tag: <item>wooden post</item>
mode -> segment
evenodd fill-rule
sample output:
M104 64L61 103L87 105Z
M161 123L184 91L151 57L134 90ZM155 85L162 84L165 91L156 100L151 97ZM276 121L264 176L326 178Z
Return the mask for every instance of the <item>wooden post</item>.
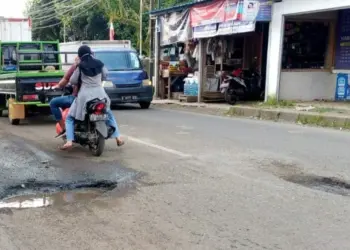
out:
M154 68L154 73L155 81L154 85L155 91L155 96L158 97L159 93L159 79L160 75L159 72L159 67L160 67L159 63L160 41L160 34L159 30L160 28L159 17L156 18L155 27L156 25L155 32L155 49Z
M199 104L202 100L203 90L205 76L204 75L205 54L204 47L204 41L203 39L199 39L199 45L198 43L199 49L199 58L198 65L199 77L198 90L198 94L197 101Z

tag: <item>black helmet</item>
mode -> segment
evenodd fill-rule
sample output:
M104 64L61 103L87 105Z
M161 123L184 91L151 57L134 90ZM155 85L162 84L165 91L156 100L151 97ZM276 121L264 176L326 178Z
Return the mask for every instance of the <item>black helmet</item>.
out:
M79 58L82 58L84 56L93 54L92 53L91 49L90 47L86 45L81 45L83 46L80 46L78 50L78 54Z

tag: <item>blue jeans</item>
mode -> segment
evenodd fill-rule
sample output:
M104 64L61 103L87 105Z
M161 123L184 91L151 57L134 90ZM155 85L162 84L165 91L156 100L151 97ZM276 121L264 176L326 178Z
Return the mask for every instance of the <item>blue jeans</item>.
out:
M57 97L53 98L50 102L50 107L51 111L54 116L56 121L58 122L58 121L62 120L62 114L60 108L63 109L69 108L73 102L75 98L74 96L70 95L69 96L65 96Z
M68 115L66 121L65 126L66 124L66 135L67 141L74 141L74 126L75 120L72 116ZM115 128L115 132L112 134L111 138L116 138L120 136L120 133L118 127L117 122L111 110L107 110L108 120L107 119L106 124L107 126L111 126Z
M57 121L58 121L62 120L62 116L60 108L63 109L69 108L73 102L75 98L74 96L70 95L68 96L54 97L50 102L51 113L52 112L56 120ZM111 126L115 128L115 132L112 134L111 138L116 138L120 136L120 134L117 122L111 110L106 111L108 115L108 119L106 122L107 126ZM67 140L69 141L73 141L74 139L74 118L68 115L66 121L66 132Z

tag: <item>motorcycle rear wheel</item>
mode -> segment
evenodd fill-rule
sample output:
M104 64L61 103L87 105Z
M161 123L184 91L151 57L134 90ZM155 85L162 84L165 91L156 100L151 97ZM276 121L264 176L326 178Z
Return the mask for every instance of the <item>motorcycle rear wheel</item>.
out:
M105 138L98 132L97 131L97 136L98 136L96 145L91 146L93 145L89 145L89 148L93 156L101 156L104 150L105 144Z
M225 100L228 104L233 105L235 105L237 101L237 95L233 92L235 91L226 91L225 94ZM229 93L230 92L232 93Z

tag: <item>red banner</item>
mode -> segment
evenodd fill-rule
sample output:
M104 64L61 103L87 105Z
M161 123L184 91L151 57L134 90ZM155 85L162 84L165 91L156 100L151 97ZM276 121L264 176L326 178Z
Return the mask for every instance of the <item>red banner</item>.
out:
M238 0L213 0L215 1L196 6L191 8L190 12L191 26L194 27L211 24L217 23L221 23L226 21L237 20L238 4Z
M225 17L225 22L236 20L240 19L238 17L238 15L239 5L238 0L226 0Z

